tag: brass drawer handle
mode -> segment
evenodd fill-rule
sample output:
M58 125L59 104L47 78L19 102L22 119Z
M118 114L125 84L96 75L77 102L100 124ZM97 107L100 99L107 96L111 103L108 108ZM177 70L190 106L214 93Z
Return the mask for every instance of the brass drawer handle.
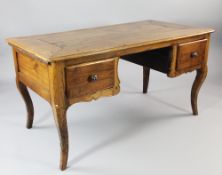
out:
M191 54L191 58L194 58L199 56L198 52L192 52Z
M99 77L95 74L91 75L90 75L88 79L90 82L93 82L97 80L98 78Z

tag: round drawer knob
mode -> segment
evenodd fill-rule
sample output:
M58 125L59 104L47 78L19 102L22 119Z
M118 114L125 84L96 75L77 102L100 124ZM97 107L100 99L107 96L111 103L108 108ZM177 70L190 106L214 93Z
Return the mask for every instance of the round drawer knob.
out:
M96 74L91 75L89 77L89 81L93 81L92 82L97 80L98 78Z
M198 52L192 52L191 54L191 58L194 58L199 56Z

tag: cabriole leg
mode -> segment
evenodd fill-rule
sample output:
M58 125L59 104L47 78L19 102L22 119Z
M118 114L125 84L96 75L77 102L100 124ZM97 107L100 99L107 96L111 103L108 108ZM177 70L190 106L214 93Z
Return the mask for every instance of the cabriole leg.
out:
M68 156L68 129L67 125L66 112L68 108L67 101L65 93L65 73L64 71L65 69L63 61L59 63L52 63L49 67L50 90L51 98L51 104L53 111L55 121L59 136L61 149L60 152L60 168L61 170L65 170L67 166Z
M21 82L17 79L16 80L17 87L25 103L27 112L27 119L26 126L28 129L32 128L33 121L34 117L34 109L32 101L30 95L26 86Z
M61 149L60 154L60 168L61 170L65 170L67 166L68 156L68 131L67 124L66 113L66 109L59 108L58 106L54 105L52 105L54 117L56 124L60 140L60 145Z
M208 70L207 66L206 66L202 68L197 70L197 72L195 80L192 87L191 94L191 104L193 112L193 115L198 115L198 113L197 100L199 91L203 83L206 78Z

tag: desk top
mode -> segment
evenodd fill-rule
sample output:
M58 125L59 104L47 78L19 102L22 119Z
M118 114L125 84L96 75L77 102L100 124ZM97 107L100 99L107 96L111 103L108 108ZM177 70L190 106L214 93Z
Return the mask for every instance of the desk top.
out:
M147 46L180 39L206 34L213 32L214 30L211 29L197 28L181 25L163 22L149 20L147 21L135 22L131 23L121 24L102 27L88 29L76 30L65 32L41 35L22 37L13 38L7 39L8 43L14 47L47 63L59 61L63 60L78 59L85 57L100 55L100 57L117 56L121 56L122 52L130 49L134 49L143 46Z

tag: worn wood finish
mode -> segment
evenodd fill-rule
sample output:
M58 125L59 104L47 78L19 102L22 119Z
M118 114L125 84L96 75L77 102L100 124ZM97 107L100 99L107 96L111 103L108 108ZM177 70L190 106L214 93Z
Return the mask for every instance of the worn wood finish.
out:
M107 54L110 57L120 57L127 54L138 51L138 52L142 52L144 47L147 51L152 46L163 43L171 43L177 40L197 36L203 35L214 31L211 29L207 29L195 28L188 26L169 23L149 20L147 21L135 22L131 23L108 26L89 29L77 30L66 32L35 36L14 38L8 39L9 44L17 48L21 49L25 52L27 52L31 55L46 62L51 62L69 60L82 60L89 56L96 56L100 55L101 58L107 58ZM25 50L22 48L26 48Z
M150 67L144 66L143 67L143 92L144 94L147 93L149 82L150 71Z
M26 122L26 126L28 129L32 128L32 126L34 118L34 108L30 95L26 86L19 80L18 74L19 68L18 70L17 53L13 48L13 55L15 68L16 76L16 84L19 91L24 101L26 106L27 116Z
M200 68L196 70L196 76L192 87L191 94L191 103L193 114L194 115L198 115L198 108L197 104L198 96L200 89L207 76L208 70L207 61L208 63L208 53L210 42L210 35L208 35L206 39L207 39L205 46L205 54L202 58L202 64Z
M75 58L77 59L68 59L65 61L67 66L70 65L76 64L85 63L89 62L102 60L115 57L124 57L127 55L135 54L136 53L140 53L153 50L167 47L171 47L171 46L180 44L181 43L190 42L192 41L205 39L207 36L207 34L203 34L205 35L199 35L185 38L181 38L169 41L162 42L156 43L145 44L137 47L133 47L129 49L124 49L120 51L116 52L110 52L106 54L100 53L102 54L89 55L82 57L80 58L82 59Z
M197 70L196 72L197 72L195 80L192 87L191 94L191 104L193 112L193 115L198 115L197 100L199 92L200 89L203 83L206 78L208 70L207 66L206 66L202 68Z
M41 85L39 86L45 87L47 90L49 86L48 73L48 68L46 64L40 62L33 59L31 59L27 56L19 53L17 54L18 66L18 72L25 75L26 76L34 81L35 81Z
M66 112L71 105L80 102L95 100L101 97L117 95L120 90L118 72L118 65L119 57L136 64L143 66L143 93L147 93L149 81L150 68L164 73L169 77L175 77L191 71L197 70L197 74L191 92L191 102L194 115L198 115L197 104L197 100L199 91L207 74L207 62L210 34L214 31L211 29L195 28L187 26L155 21L143 21L138 22L81 30L43 35L25 37L13 38L7 40L9 44L13 47L14 61L15 65L17 86L25 102L28 114L27 127L31 129L33 120L34 110L33 105L27 87L31 89L49 102L52 108L57 129L60 141L60 169L63 170L67 167L69 142Z
M115 76L114 78L115 63L115 59L110 59L112 60L96 62L74 66L68 67L66 69L66 76L67 94L68 98L74 98L83 96L97 92L97 91L106 89L111 88L114 86ZM95 79L92 78L94 77Z
M68 157L68 132L66 115L67 107L68 109L67 99L65 95L65 68L63 63L52 63L49 67L49 76L50 84L51 104L55 121L57 128L60 140L61 151L60 156L60 169L62 170L66 169L67 165Z
M53 104L52 107L55 120L55 121L57 128L60 140L60 168L61 170L65 170L67 168L68 156L69 147L68 134L68 129L66 115L66 109L62 108L58 108L57 106Z
M41 62L37 60L31 58L25 55L18 52L16 52L16 57L18 68L17 76L19 77L19 80L25 84L35 92L48 101L50 101L49 84L48 72L48 68L47 64Z
M177 76L178 75L178 71L177 73L176 69L177 55L178 47L176 44L172 45L172 51L170 55L170 59L171 57L170 62L169 71L167 72L167 76L172 78Z
M26 126L28 129L32 128L33 121L34 117L34 109L32 101L29 93L26 86L16 78L16 81L17 87L21 95L24 100L26 106L27 114L27 119Z
M108 96L113 96L119 93L120 89L119 83L120 85L120 83L117 70L118 70L118 64L119 58L112 58L112 59L96 62L92 62L75 66L67 67L66 71L66 75L67 79L66 82L67 88L66 92L68 100L68 104L71 105L75 103L83 101L85 102L93 100L96 100L101 97ZM96 75L97 76L97 80L96 81L92 81L88 78L92 75Z
M182 70L186 68L193 67L202 64L202 63L204 60L205 53L207 41L207 39L203 39L205 40L200 40L188 43L180 44L178 47L178 52L177 65L177 69L178 71Z

